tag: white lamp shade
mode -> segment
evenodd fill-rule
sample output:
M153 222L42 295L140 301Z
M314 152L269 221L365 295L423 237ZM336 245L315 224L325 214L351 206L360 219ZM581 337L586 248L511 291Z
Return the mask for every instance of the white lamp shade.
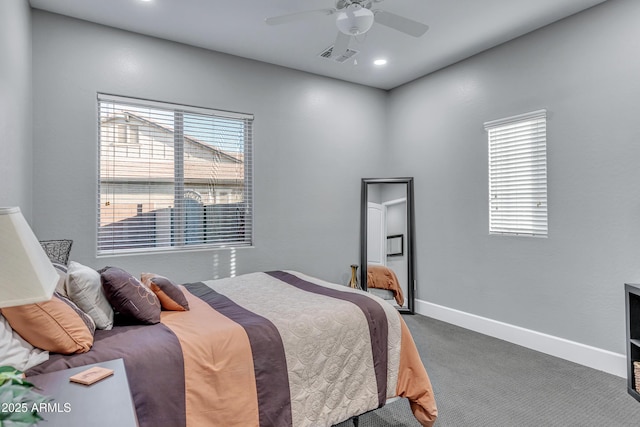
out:
M340 32L345 34L354 36L366 33L370 29L374 22L374 13L370 10L355 3L350 5L338 13L336 20L336 24Z
M18 207L11 208L0 208L0 307L7 307L45 301L50 299L56 286L59 276L22 214Z

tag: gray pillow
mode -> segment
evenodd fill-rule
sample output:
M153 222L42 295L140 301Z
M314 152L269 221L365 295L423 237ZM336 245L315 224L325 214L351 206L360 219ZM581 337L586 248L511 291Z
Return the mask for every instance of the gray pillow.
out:
M89 267L83 265L74 261L70 261L68 268L66 287L67 296L81 309L93 319L98 329L111 329L113 326L114 314L110 304L106 297L102 287L100 273Z

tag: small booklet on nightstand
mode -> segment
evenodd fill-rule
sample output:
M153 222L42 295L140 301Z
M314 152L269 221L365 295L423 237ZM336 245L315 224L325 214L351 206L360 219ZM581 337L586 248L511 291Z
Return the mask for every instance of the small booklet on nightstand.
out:
M81 372L70 377L70 381L78 383L85 385L90 385L107 377L113 374L114 370L96 366Z

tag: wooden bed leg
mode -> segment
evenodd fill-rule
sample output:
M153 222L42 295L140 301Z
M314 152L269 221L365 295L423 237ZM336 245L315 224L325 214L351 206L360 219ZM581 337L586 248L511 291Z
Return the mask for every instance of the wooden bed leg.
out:
M352 418L354 426L354 427L358 427L359 425L359 418L360 417L356 416Z

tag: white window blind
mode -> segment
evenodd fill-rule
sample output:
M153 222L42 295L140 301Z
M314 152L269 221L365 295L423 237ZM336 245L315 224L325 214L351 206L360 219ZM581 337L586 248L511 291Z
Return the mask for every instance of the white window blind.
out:
M212 110L108 95L98 94L99 174L97 222L97 255L217 247L238 247L252 245L253 214L252 143L252 115Z
M485 128L488 132L489 156L489 206L490 234L522 235L546 237L548 232L547 203L546 127L546 109L485 123Z

